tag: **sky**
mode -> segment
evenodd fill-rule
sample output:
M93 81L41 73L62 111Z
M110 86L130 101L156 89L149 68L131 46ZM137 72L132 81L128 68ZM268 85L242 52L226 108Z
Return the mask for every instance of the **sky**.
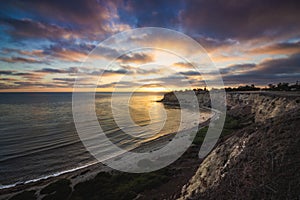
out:
M122 48L133 43L154 44L158 46L165 45L169 48L182 48L186 54L198 54L183 47L182 41L178 40L167 42L162 39L153 41L144 40L142 35L132 38L116 48L116 45L103 46L101 51L90 54L92 50L98 47L100 43L115 34L137 28L150 27L161 27L181 32L198 42L205 50L220 73L226 87L250 84L261 86L283 82L295 83L300 77L300 1L294 0L211 0L148 0L142 1L134 0L114 0L110 1L98 0L3 0L0 6L0 92L53 91L71 91L76 77L88 88L91 82L97 82L97 91L113 91L116 86L124 91L134 87L139 87L144 91L160 91L178 89L187 89L206 86L201 73L197 73L191 64L169 53L155 49L128 52L115 60L112 66L108 67L103 64L113 59L113 55L122 52ZM214 74L212 73L204 79L214 80Z

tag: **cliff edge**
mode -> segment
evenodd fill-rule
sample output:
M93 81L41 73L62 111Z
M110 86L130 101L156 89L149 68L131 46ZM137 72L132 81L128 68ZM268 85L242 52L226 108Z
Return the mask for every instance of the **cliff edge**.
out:
M300 128L300 98L298 94L294 93L290 95L285 93L262 93L258 92L254 93L250 92L234 93L227 93L227 97L228 114L236 117L243 118L246 125L218 144L210 154L203 160L194 176L183 188L179 199L286 199L300 199Z

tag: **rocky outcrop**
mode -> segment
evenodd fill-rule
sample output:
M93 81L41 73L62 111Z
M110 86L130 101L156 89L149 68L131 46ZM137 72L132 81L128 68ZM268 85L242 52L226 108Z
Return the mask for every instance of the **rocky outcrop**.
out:
M213 151L203 160L194 176L182 189L181 200L186 199L298 199L300 194L300 173L299 169L300 163L300 104L298 95L284 95L265 93L228 93L227 97L228 113L237 117L247 117L251 116L252 123L236 132L224 141L219 143Z
M195 91L197 92L191 91L182 91L178 92L172 92L166 93L161 101L162 102L165 104L170 105L175 105L179 106L178 98L182 99L181 100L185 99L185 103L188 103L189 99L191 99L191 96L195 96L196 95L198 101L201 106L208 107L210 106L210 97L208 92L204 91Z

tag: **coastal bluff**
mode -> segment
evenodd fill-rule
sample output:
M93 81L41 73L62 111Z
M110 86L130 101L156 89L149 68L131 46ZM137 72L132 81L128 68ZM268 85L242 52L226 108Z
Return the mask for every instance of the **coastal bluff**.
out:
M242 197L245 199L254 199L258 198L269 199L297 199L300 195L300 174L299 170L300 160L300 93L296 92L280 92L253 91L249 92L230 92L226 93L227 110L227 115L241 119L244 124L243 128L239 129L218 143L212 152L203 160L194 176L190 180L182 189L179 199L239 199ZM210 107L210 96L208 92L195 92L200 106ZM166 94L162 100L163 103L176 105L176 98L173 92Z
M300 104L300 92L278 92L256 91L251 91L247 92L226 92L226 102L227 110L228 114L238 117L253 117L255 122L262 122L267 119L275 117L283 114L291 110L298 108ZM179 105L176 95L181 97L181 99L185 99L185 104L188 104L191 95L196 95L200 107L210 107L211 105L210 96L209 92L205 91L196 92L190 91L184 91L182 92L176 92L176 94L173 92L166 93L161 101L162 102L167 105L172 105L179 106Z

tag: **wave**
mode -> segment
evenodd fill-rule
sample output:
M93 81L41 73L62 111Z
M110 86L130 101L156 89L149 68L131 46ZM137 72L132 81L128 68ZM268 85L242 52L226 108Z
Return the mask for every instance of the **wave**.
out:
M2 185L0 183L0 190L5 189L11 188L16 186L19 185L23 185L36 182L38 181L45 180L49 178L55 177L68 173L76 171L99 163L99 161L96 161L85 165L70 169L59 172L58 172L48 175L33 179L21 182L13 183L14 184Z

